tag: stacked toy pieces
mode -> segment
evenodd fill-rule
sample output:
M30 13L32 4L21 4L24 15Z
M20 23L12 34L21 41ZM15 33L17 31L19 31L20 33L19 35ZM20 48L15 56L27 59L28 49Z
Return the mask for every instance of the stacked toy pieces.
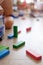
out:
M5 32L4 20L3 16L1 14L0 19L0 41L1 41Z
M0 59L4 58L6 56L10 53L9 48L10 47L4 46L0 46Z

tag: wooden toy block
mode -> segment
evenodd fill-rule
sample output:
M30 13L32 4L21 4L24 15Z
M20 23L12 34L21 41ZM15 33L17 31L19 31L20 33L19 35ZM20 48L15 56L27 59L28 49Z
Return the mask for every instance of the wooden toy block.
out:
M0 31L0 41L4 40L3 39L3 32Z
M0 41L2 41L2 38L0 38Z
M5 50L1 50L0 53L0 59L1 59L8 55L10 52L9 50L3 49Z
M0 50L9 49L9 47L5 46L0 46Z
M26 32L27 32L31 31L31 27L27 28L26 27Z
M42 59L42 56L38 54L37 53L30 50L26 50L26 54L35 60L37 60L38 61Z
M9 34L8 37L8 39L10 39L14 38L14 35L13 34Z
M22 31L18 31L18 34L22 33L20 32Z
M13 26L14 37L17 38L18 36L18 27L17 26Z
M24 41L21 41L13 45L13 48L17 48L16 49L26 44L25 43Z
M11 16L14 18L18 18L20 16L10 15Z

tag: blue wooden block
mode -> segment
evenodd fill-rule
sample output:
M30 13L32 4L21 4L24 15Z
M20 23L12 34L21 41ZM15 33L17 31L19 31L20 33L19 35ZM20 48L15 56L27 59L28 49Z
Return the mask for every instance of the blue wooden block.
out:
M3 49L5 50L1 50L0 53L0 59L1 59L8 55L10 52L9 50Z
M20 16L10 15L11 16L14 18L18 18Z
M0 38L3 37L4 33L4 26L0 26Z
M1 31L0 34L0 38L3 37L3 33Z
M8 37L8 39L10 39L14 38L14 35L13 34L9 34Z

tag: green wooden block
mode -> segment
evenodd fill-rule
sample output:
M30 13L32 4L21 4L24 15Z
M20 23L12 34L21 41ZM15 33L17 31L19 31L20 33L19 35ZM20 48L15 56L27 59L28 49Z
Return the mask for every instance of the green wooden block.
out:
M5 46L0 46L0 50L9 49L9 47Z
M21 41L13 45L13 48L17 48L16 49L24 45L25 45L25 41Z
M13 26L13 31L15 39L16 38L18 37L18 27L17 26Z

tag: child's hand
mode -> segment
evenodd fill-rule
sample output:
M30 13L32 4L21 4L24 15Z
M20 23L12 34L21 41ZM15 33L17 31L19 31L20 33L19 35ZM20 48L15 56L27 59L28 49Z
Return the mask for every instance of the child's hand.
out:
M9 16L10 17L5 17L4 20L6 30L7 29L11 29L12 25L13 25L14 19L13 18Z

